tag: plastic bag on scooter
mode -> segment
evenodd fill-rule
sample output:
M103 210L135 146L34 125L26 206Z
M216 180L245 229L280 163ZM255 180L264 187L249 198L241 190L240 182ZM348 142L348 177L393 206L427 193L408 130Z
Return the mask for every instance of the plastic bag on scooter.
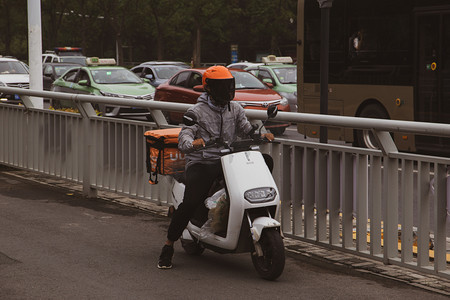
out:
M221 198L226 198L226 193L225 188L222 188L211 196L206 199L205 202L205 206L210 210L216 207L218 202Z
M226 232L227 228L229 211L229 199L228 201L225 188L223 188L205 200L205 206L209 209L207 222L201 227L203 238L210 234L218 233L222 233Z

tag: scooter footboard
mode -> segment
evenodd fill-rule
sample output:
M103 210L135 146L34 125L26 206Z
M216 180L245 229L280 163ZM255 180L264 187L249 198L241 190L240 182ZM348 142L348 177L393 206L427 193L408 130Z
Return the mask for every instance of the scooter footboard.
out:
M281 226L281 224L276 220L272 218L264 216L256 218L252 223L252 227L250 229L252 236L252 237L255 242L259 241L262 232L264 228L276 228Z

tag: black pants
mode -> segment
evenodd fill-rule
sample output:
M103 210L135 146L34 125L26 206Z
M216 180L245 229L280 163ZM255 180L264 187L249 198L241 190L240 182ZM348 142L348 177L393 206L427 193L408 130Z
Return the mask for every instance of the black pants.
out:
M197 210L207 197L210 189L213 183L218 177L222 176L222 167L219 159L215 164L195 164L189 167L186 171L185 191L183 201L175 211L172 217L169 227L167 237L169 240L174 241L178 240L189 221L193 217Z
M191 218L196 214L197 210L204 202L208 195L210 189L215 180L223 175L222 167L219 159L215 164L195 164L190 166L186 171L185 191L183 201L175 211L172 217L169 227L167 235L168 240L175 241L179 239ZM263 153L264 160L272 173L273 165L273 160L271 156Z

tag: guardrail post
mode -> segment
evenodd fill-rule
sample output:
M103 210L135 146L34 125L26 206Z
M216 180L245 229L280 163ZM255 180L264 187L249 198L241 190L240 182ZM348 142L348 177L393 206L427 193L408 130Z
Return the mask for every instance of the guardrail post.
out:
M434 247L435 252L434 259L435 263L434 266L436 273L446 270L446 233L447 203L447 173L446 166L442 164L435 164L434 169L435 176L434 180Z
M83 142L83 194L89 198L97 198L97 190L91 187L91 166L95 165L93 161L92 162L93 157L92 152L93 148L93 144L90 125L90 117L96 116L96 113L91 104L84 102L80 103L76 101L75 102L83 118L83 132L81 137L80 135L80 142Z
M417 257L417 263L419 267L424 267L429 266L429 243L430 221L430 201L429 197L430 189L430 164L427 162L418 162L418 186L417 190L418 198L418 226Z
M356 247L357 251L363 252L367 252L367 230L368 208L368 155L358 155L356 158L356 212Z
M158 127L161 127L161 125L168 125L167 121L164 115L161 110L155 109L149 109L151 115L155 123L156 123Z
M372 130L373 133L384 155L388 156L391 153L398 153L398 150L389 132L383 131Z
M344 152L341 158L341 185L342 217L342 246L345 248L351 248L353 245L353 168L354 158L352 153L346 153Z
M389 259L396 257L398 252L398 160L395 158L384 157L384 186L385 188L383 197L385 205L385 210L383 228L383 237L384 263L389 263Z
M325 242L327 239L327 196L328 184L327 180L328 152L325 150L318 149L316 153L315 162L315 195L316 217L316 237L317 241L321 242Z
M32 100L31 101L31 97L26 95L21 95L20 97L24 105L27 109L31 108L35 108L35 106Z

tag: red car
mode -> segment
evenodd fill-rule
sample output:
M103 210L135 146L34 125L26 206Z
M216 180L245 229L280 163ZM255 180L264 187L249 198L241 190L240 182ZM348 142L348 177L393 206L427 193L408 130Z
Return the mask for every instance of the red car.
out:
M249 72L237 69L229 70L235 78L235 101L239 101L244 108L257 109L265 109L272 104L277 104L280 111L290 111L288 101L266 85ZM204 90L202 84L202 76L207 68L197 68L193 69L188 69L180 71L166 82L162 84L156 89L155 98L156 101L161 101L183 103L195 104L198 98ZM266 123L265 127L276 135L281 135L290 124L285 122L279 122L273 121ZM166 114L169 124L181 124L183 113L170 111Z

